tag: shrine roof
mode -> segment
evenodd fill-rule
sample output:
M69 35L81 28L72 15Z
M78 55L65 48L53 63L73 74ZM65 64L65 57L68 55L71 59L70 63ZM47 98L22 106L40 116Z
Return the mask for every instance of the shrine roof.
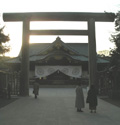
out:
M82 55L88 56L88 43L75 43L77 42L71 43L65 43L57 38L53 43L31 43L29 47L30 47L29 52L29 56L32 56L39 55L50 49L54 47L61 47L62 46L68 50L69 50L74 53ZM21 56L21 50L19 54L18 56Z
M36 61L44 59L48 56L53 55L51 54L56 54L56 52L52 51L55 47L58 51L62 46L66 52L65 55L70 57L75 60L82 61L88 61L88 43L64 43L58 36L55 41L52 43L34 43L30 44L29 53L30 58L28 59L31 61ZM17 55L19 56L8 61L6 62L11 63L20 63L21 61L20 62L21 58L21 51L19 55ZM99 58L97 59L97 63L108 63L109 61ZM68 51L71 53L73 54L69 54ZM61 53L64 54L64 53L65 52Z

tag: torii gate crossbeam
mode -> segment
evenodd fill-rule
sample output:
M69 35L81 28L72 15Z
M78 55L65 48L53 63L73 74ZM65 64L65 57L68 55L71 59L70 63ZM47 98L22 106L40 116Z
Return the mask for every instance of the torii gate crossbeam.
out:
M95 23L96 21L101 22L113 22L115 17L115 14L111 13L92 13L68 12L31 12L29 13L4 13L3 16L4 21L8 22L21 21L23 22L23 30L22 49L22 55L21 72L20 91L20 95L25 96L29 95L29 90L28 92L29 84L29 35L88 35L89 51L89 80L90 84L96 84L96 47L95 28ZM87 21L88 23L88 30L38 30L30 30L30 21Z

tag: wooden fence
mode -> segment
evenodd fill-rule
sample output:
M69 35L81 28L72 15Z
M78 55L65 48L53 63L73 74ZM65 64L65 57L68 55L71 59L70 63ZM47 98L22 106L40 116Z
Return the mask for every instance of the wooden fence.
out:
M12 72L0 71L0 96L3 97L7 97L8 93L9 89L10 90L10 94L13 95L19 95L19 91L20 79L20 73L18 72Z

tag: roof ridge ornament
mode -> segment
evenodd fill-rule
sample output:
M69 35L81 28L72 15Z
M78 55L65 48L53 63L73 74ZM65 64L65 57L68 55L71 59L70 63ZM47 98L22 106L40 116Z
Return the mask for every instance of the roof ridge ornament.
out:
M55 39L57 40L61 40L61 38L59 36Z
M55 46L55 48L56 46L58 50L61 46L62 48L62 44L63 42L59 36L58 36L54 42Z

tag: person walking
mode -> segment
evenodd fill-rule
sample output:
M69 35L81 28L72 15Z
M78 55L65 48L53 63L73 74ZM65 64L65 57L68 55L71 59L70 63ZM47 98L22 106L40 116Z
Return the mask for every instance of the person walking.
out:
M97 90L96 90L94 85L91 85L87 95L86 102L86 103L90 103L89 104L90 113L96 113L96 108L98 104L97 97Z
M85 107L84 98L83 92L81 84L79 84L76 88L76 93L75 106L77 108L77 112L83 112L81 109Z
M35 96L35 100L36 99L39 92L39 78L36 78L33 88L33 92Z

